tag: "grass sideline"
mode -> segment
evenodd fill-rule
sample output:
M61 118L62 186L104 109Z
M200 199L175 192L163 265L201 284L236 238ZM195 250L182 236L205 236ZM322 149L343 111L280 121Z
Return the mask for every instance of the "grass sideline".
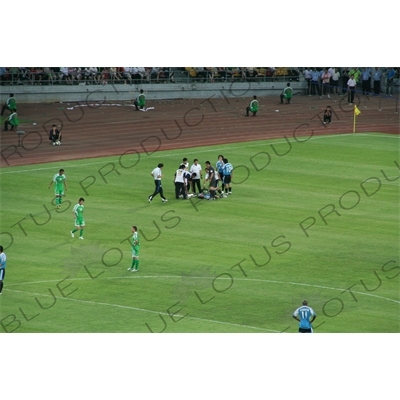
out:
M370 133L302 138L303 142L284 139L204 147L156 153L150 156L121 160L116 157L7 168L0 171L2 243L8 258L5 286L0 300L1 332L297 332L297 324L290 316L306 297L318 316L314 326L316 332L399 332L399 168L398 136ZM183 157L198 158L203 167L208 158L214 165L220 152L235 166L233 196L213 202L203 200L175 201L173 194L173 174ZM64 167L68 186L63 208L58 212L51 203L54 189L47 190L49 182L58 169ZM80 196L85 197L85 240L72 239L68 232L73 228L72 209ZM165 163L163 185L169 203L163 203L156 197L150 205L146 199L154 188L150 172L159 162ZM133 274L126 270L130 265L130 227L138 225L141 238L140 273Z

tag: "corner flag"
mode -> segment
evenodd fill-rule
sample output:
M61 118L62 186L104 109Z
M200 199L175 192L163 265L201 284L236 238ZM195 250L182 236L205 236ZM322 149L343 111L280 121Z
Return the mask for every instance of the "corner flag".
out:
M356 125L356 116L357 116L362 113L361 112L356 105L354 105L354 109L353 124L353 133L355 133Z

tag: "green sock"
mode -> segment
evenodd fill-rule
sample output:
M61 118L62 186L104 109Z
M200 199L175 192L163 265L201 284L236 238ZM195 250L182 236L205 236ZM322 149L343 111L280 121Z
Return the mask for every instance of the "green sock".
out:
M132 257L131 269L134 269L135 263L135 259L133 258Z
M138 270L139 268L139 259L136 259L135 266L136 268L134 269Z
M83 235L83 231L85 230L81 229L80 231L80 235L78 236L82 237Z
M70 232L74 233L78 231L78 229L74 229Z

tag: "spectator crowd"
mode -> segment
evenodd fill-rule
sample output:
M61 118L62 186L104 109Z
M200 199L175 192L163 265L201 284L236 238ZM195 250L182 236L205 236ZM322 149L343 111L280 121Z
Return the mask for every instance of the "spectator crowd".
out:
M116 83L144 83L165 81L174 83L173 71L168 67L8 67L0 67L0 78L1 84L20 85L28 84L35 85L49 85L58 84L81 85Z
M290 80L299 80L300 73L299 68L251 67L183 67L179 68L163 67L0 67L0 78L1 84L20 85L28 84L35 85L44 85L63 84L76 85L118 83L157 83L162 82L175 83L174 70L180 73L181 78L186 77L190 80L207 82L226 81L241 81L272 80L286 77Z
M318 95L323 99L326 95L329 99L331 95L341 95L358 92L364 95L380 95L383 91L383 87L385 87L385 94L389 96L393 96L393 88L399 76L400 71L400 67L388 67L384 68L378 67L327 67L323 68L313 67L306 67L301 69L307 85L307 95L312 96ZM349 96L349 103L351 104L353 99Z

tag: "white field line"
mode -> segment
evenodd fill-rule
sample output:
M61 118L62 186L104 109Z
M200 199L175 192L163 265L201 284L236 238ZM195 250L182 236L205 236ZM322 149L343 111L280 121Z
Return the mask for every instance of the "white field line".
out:
M99 305L109 307L119 308L148 313L166 315L164 316L169 316L170 314L163 312L145 309L128 306L121 305L109 303L75 299L67 297L61 297L31 292L27 292L18 290L11 289L10 292L14 292L37 296L42 297L48 297L75 302L84 304ZM273 330L257 327L239 324L232 323L221 321L188 316L180 315L175 313L174 316L189 319L195 320L226 325L234 326L242 328L246 328L263 331L271 332L275 333L279 333L280 331Z

